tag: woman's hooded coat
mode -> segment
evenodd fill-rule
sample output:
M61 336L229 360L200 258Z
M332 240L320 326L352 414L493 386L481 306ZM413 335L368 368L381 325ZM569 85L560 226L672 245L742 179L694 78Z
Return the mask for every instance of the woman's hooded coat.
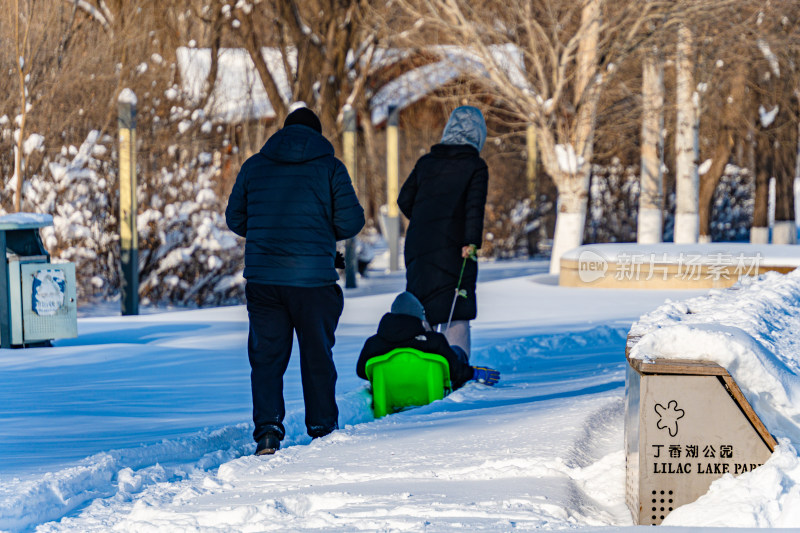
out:
M475 291L478 263L468 258L465 265L461 253L462 247L473 244L480 248L482 243L483 222L488 183L488 167L479 154L485 142L487 133L483 116L477 108L463 105L453 111L445 128L441 143L434 145L429 153L421 157L400 191L397 204L410 222L407 230L404 253L407 272L407 290L421 300L430 324L447 323L463 264L464 268L459 289L465 290L465 297L457 297L452 320L472 320L477 314Z

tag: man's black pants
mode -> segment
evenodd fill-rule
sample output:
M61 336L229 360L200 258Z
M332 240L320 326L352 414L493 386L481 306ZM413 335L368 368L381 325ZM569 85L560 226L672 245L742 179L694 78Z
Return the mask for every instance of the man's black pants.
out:
M323 436L338 428L338 409L335 399L335 386L337 375L331 352L335 341L334 333L343 309L343 296L341 288L336 284L319 287L297 287L261 284L249 282L245 285L249 323L248 354L251 367L251 385L253 401L254 437L257 442L268 432L275 432L282 440L286 433L283 424L285 413L283 393L283 377L290 359L294 331L298 339L307 432L312 437Z

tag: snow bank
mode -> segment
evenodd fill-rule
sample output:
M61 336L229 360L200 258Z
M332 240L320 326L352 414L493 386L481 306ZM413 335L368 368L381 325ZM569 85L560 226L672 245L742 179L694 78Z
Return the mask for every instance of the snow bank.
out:
M683 507L667 516L664 525L751 527L777 527L800 524L800 460L797 449L800 444L800 303L800 271L784 274L768 273L758 278L746 278L732 288L682 302L668 302L640 319L631 329L631 336L640 338L631 350L631 357L645 361L660 358L712 361L724 367L733 377L763 422L780 443L778 450L764 466L737 478L727 475L712 484L709 493L694 503Z
M727 474L712 484L708 493L693 503L676 509L666 517L662 525L706 527L767 527L796 528L800 522L800 458L796 449L789 442L783 441L772 456L763 466L737 477Z
M40 523L59 518L94 499L114 496L129 499L131 494L141 491L143 487L157 483L183 479L208 470L240 456L252 446L247 423L211 431L204 431L185 438L168 440L152 445L102 452L86 458L76 465L35 478L22 481L15 480L0 489L0 530L23 530Z
M13 479L11 483L0 487L0 531L20 531L45 522L58 519L98 498L117 503L130 501L134 496L159 483L175 483L186 480L205 479L207 472L239 457L251 455L253 448L251 423L241 423L216 429L206 429L182 438L166 439L154 444L102 452L85 458L76 465L25 480ZM357 424L372 420L371 398L364 386L338 398L341 419L347 424ZM287 436L282 446L308 442L302 410L288 412L285 422Z

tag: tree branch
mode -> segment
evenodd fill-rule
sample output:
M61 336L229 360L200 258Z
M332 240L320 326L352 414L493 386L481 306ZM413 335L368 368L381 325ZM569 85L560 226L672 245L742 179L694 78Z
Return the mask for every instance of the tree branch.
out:
M113 35L113 30L110 23L113 22L113 17L103 1L100 2L105 14L101 12L101 10L91 4L86 0L63 0L72 4L86 13L97 22L100 24L106 33Z

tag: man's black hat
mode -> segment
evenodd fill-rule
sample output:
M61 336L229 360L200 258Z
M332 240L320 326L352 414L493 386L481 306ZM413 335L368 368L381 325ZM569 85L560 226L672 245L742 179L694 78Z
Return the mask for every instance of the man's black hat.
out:
M303 125L311 128L320 133L322 132L321 123L316 114L311 110L305 107L302 107L290 113L286 118L284 123L284 127L297 124Z

